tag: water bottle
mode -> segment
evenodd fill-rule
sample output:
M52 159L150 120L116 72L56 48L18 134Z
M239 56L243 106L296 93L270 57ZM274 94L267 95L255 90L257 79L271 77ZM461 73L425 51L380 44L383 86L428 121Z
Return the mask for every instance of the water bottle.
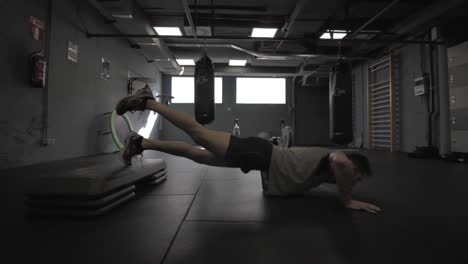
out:
M240 137L240 128L238 123L239 121L240 120L236 118L234 121L234 126L232 134L235 136Z
M286 126L285 121L283 120L281 120L281 136L279 141L279 145L283 147L287 148L291 147L292 143L291 136L292 138L292 131L290 126Z

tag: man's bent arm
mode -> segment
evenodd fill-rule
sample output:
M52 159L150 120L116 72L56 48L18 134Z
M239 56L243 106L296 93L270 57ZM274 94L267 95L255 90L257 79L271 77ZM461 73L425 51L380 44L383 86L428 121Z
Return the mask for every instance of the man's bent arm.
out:
M379 207L372 204L355 200L352 199L352 193L354 173L354 168L352 162L348 159L344 153L340 152L335 152L330 154L330 163L333 173L335 177L337 186L341 195L342 200L345 207L356 210L364 210L372 213L376 213L382 211Z
M333 173L335 177L336 183L342 200L345 206L350 202L352 197L353 179L354 170L351 161L347 158L345 154L341 152L334 152L330 154L330 165Z

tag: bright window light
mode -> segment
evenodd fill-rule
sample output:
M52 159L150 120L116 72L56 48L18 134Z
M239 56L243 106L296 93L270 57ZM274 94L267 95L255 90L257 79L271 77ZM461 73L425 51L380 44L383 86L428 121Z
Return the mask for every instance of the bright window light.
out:
M149 138L155 124L157 120L158 114L157 112L151 111L150 112L145 124L144 124L138 132L138 134L145 138Z
M189 103L194 104L194 77L172 77L172 96L175 98L170 102L175 103ZM222 77L215 77L215 104L222 104Z
M222 79L221 77L217 77L216 79L215 77L215 103L218 104L222 104Z
M193 66L195 65L195 61L192 59L176 59L176 60L179 65L188 66Z
M182 36L182 33L179 27L154 27L154 29L157 33L158 35L163 36Z
M326 30L328 31L324 32L320 38L321 39L342 39L347 35L347 31L345 30Z
M286 82L285 78L237 78L236 85L236 104L286 104Z
M245 66L246 64L246 60L229 60L229 66Z
M252 32L251 37L256 38L272 38L275 36L277 29L278 28L253 28Z

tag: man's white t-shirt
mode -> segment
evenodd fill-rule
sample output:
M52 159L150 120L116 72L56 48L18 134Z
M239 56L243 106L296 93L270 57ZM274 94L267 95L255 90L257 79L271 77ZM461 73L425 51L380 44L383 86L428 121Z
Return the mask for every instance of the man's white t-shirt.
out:
M314 147L295 147L289 148L274 146L268 171L261 171L262 177L262 183L265 194L272 195L281 195L302 194L324 182L325 177L319 173L319 166L324 159L328 162L328 155L334 150L324 148Z

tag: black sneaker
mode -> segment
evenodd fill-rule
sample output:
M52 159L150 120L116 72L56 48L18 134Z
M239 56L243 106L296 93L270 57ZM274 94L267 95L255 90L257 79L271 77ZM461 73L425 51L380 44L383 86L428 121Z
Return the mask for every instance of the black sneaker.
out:
M116 111L118 115L122 115L128 111L144 111L146 107L146 101L149 99L155 100L151 90L148 86L143 87L145 88L139 90L133 94L126 97L120 100L116 107Z
M126 137L125 142L124 148L120 150L120 157L123 163L127 166L131 166L132 164L132 158L136 155L142 154L143 150L141 145L143 137L138 134L134 132L130 132L130 134Z

